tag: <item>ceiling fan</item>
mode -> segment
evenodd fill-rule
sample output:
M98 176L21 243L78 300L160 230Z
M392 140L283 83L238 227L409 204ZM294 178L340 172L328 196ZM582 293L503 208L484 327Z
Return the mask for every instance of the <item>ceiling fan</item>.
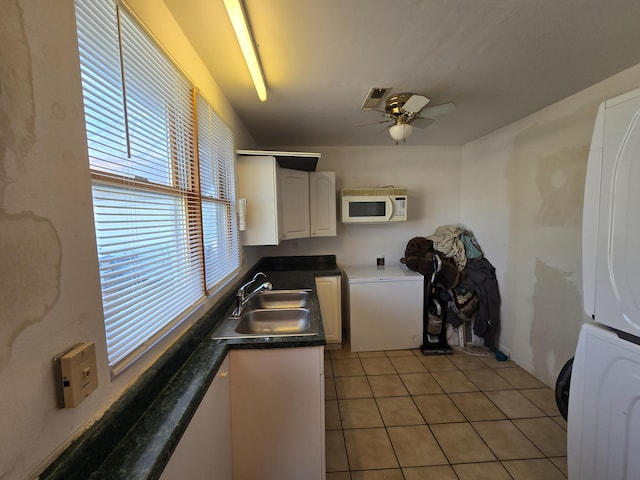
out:
M430 99L424 96L410 93L401 93L390 96L386 101L384 111L371 107L370 99L378 95L381 90L373 88L369 94L363 105L363 109L372 109L382 113L388 119L368 124L391 123L388 128L391 136L396 142L405 141L413 131L413 127L424 129L433 123L435 117L442 116L455 110L455 104L451 102L425 108L430 101Z

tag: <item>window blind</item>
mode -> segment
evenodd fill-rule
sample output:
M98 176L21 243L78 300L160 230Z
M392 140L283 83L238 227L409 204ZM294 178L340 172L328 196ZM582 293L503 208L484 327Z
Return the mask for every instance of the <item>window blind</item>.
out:
M232 131L217 117L210 106L202 96L197 95L198 144L203 217L204 250L206 270L205 275L207 288L211 289L217 283L237 270L240 265L237 219L235 204L235 190L234 171L235 161Z
M212 289L240 266L234 206L233 137L230 130L217 118L207 103L198 97L204 131L201 142L203 173L198 172L197 132L193 86L124 8L109 1L76 0L75 4L94 209L94 215L109 365L116 370L127 365L165 334L205 297L206 288Z

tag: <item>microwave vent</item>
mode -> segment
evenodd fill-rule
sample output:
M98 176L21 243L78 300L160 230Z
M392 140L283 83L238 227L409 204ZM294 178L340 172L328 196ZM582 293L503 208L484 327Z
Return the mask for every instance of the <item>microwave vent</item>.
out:
M356 188L352 189L342 189L342 196L386 196L407 195L408 189L406 188Z

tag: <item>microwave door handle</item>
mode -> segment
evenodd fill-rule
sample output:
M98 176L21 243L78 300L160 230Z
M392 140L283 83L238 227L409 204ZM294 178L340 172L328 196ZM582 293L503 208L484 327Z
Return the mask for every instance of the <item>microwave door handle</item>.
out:
M392 217L393 216L394 204L391 199L390 197L386 197L385 200L386 206L387 204L386 213L387 213L384 219L385 221L389 221Z

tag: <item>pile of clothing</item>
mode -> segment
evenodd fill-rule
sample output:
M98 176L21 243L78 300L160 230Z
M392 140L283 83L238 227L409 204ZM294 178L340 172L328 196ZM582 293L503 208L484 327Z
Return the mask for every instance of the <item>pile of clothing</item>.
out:
M457 327L468 321L473 321L473 331L476 336L483 338L485 345L495 351L497 347L497 339L500 323L500 296L494 267L484 256L476 238L472 233L451 225L445 225L437 228L434 234L424 237L414 237L407 244L405 255L401 260L407 267L424 275L430 284L431 294L430 302L433 298L446 306L443 313L447 322Z

